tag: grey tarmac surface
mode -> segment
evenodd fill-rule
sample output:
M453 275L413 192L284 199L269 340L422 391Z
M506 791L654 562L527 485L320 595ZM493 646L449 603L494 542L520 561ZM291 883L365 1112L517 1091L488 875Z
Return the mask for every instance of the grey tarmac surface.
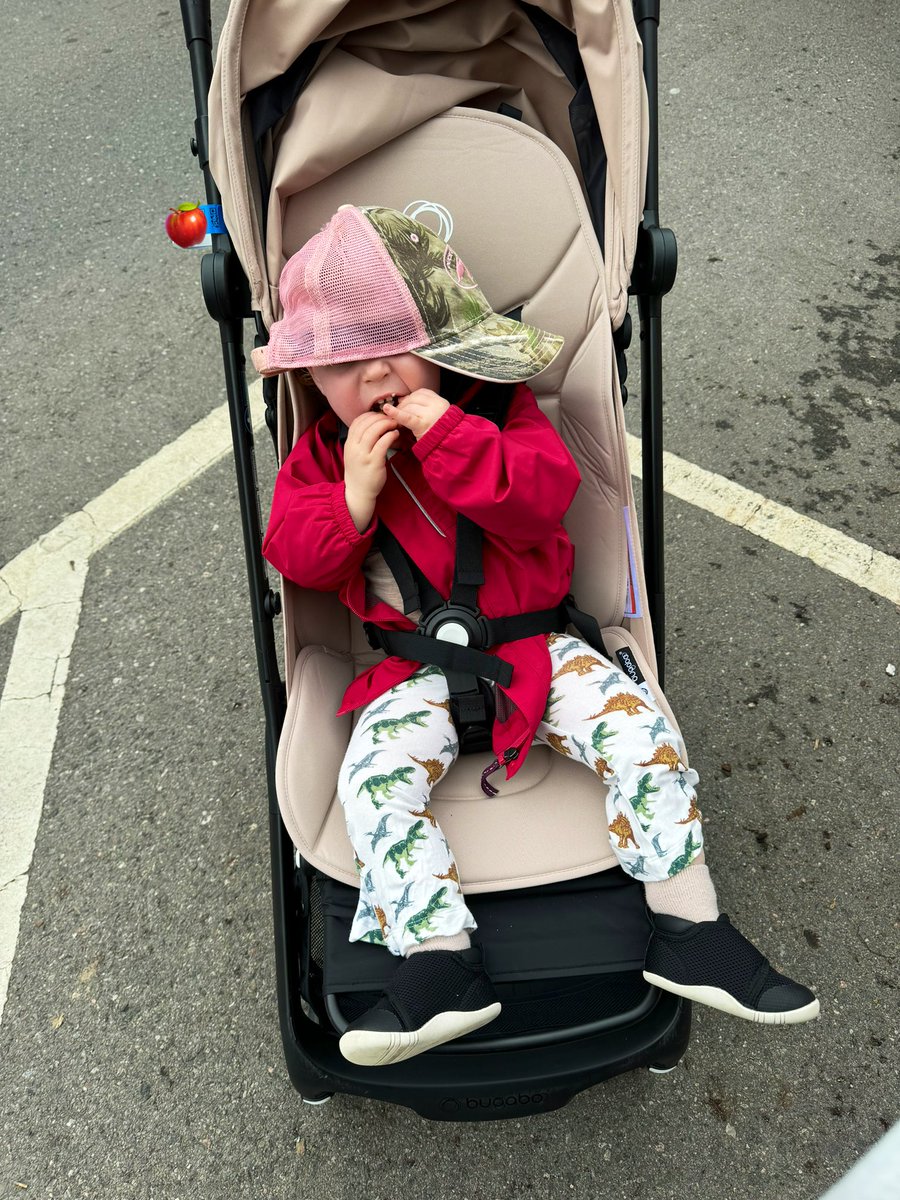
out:
M97 555L91 565L0 1038L0 1195L45 1200L424 1196L427 1200L669 1200L813 1200L897 1119L897 896L893 817L897 762L897 618L895 606L685 503L667 502L668 688L701 779L710 855L723 908L782 966L818 989L824 1016L811 1026L771 1031L695 1008L694 1036L681 1067L669 1076L623 1075L543 1117L486 1124L433 1125L402 1109L339 1097L320 1109L302 1106L284 1072L274 995L262 731L232 471L225 460ZM662 217L679 235L681 273L665 313L667 448L888 553L896 553L896 77L887 4L800 4L790 14L769 2L736 11L691 0L662 7ZM4 368L2 556L5 560L218 404L223 393L217 334L202 309L194 257L170 251L153 222L198 188L186 146L191 124L189 79L176 6L142 11L105 2L18 11L0 48L0 91L9 132L4 188L30 202L0 256ZM0 667L7 668L16 619L0 627ZM636 432L638 384L634 352L628 418ZM34 357L35 337L52 321L45 341L61 353ZM263 492L272 480L268 446L259 444ZM98 224L113 211L129 215L121 230ZM35 102L38 83L56 99Z

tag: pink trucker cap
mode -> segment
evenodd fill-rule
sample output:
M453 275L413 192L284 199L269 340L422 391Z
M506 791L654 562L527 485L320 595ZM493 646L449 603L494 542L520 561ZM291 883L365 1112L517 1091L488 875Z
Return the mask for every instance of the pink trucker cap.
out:
M268 344L251 352L254 364L261 375L274 375L296 368L325 365L412 352L462 374L482 379L513 382L531 378L553 361L564 343L561 337L494 312L470 273L450 246L429 228L394 209L345 205L285 265L278 284L284 317L272 325Z

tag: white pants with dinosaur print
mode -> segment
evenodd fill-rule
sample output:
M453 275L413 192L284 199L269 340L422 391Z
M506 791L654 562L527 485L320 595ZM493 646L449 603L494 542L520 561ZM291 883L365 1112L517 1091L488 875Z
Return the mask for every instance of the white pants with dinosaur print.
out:
M458 756L458 743L447 712L448 690L444 675L437 668L426 666L365 708L352 735L340 773L338 789L360 876L360 899L349 938L383 944L397 956L432 936L450 936L477 926L464 900L453 854L428 805L431 789ZM546 712L534 739L581 760L607 783L606 810L612 846L623 868L641 881L662 881L684 869L703 849L702 828L694 790L698 775L687 767L683 743L661 713L647 684L636 685L584 642L568 635L550 634L547 640L554 668Z

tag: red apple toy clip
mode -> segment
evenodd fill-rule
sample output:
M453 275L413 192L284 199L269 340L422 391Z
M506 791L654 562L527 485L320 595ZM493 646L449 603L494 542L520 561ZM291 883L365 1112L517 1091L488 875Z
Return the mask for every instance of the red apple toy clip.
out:
M183 203L176 209L171 209L165 223L166 232L171 240L180 247L187 248L199 245L205 238L207 231L207 221L206 216L202 209L195 203Z

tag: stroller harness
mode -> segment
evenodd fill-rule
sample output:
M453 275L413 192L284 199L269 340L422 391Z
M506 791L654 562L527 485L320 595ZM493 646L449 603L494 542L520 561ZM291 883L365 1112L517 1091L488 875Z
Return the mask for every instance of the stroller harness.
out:
M478 608L478 590L484 582L482 528L460 512L457 516L456 555L450 597L445 600L386 526L382 525L375 540L401 593L404 615L420 610L422 614L415 631L384 630L371 622L364 622L364 631L371 647L399 657L438 667L446 676L450 699L450 714L457 732L461 754L480 753L491 748L496 707L493 684L509 687L514 670L511 663L486 651L491 647L542 634L563 631L571 623L589 645L605 654L600 626L596 619L578 608L571 594L553 608L489 619ZM488 388L485 395L465 411L490 419L501 429L511 389ZM488 775L508 763L494 762L482 775L481 786L488 797L497 793L487 781ZM508 752L510 762L518 752Z

